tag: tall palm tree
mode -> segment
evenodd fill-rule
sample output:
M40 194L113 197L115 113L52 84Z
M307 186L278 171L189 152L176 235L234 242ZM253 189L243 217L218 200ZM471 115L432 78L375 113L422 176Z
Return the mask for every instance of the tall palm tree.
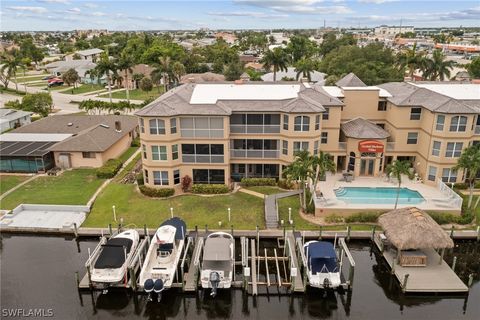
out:
M396 63L398 67L402 70L408 70L409 77L412 79L416 69L422 68L424 60L425 53L417 50L417 43L415 42L412 48L408 48L402 52L398 53L396 59Z
M268 51L260 61L264 66L265 69L271 69L273 66L273 80L276 81L276 73L279 71L287 71L287 67L289 62L289 57L285 50L279 47Z
M480 146L479 144L473 145L469 147L464 150L459 158L455 167L454 168L455 170L462 169L466 172L466 176L469 184L469 193L468 208L471 208L473 197L473 190L475 186L475 180L477 176L480 171Z
M306 211L306 184L308 179L312 177L313 173L312 168L312 163L313 159L307 150L296 152L294 161L283 170L283 176L291 181L295 181L299 182L303 191L303 201L301 196L300 200L301 206L304 211Z
M152 78L156 78L160 75L163 80L165 91L165 93L168 89L169 76L172 72L171 67L171 58L168 56L161 56L159 59L159 63L158 63L153 71L152 70L151 76Z
M6 89L8 87L8 83L12 76L13 76L16 88L16 92L18 92L18 84L16 74L17 76L17 68L21 66L21 61L19 58L19 54L16 50L12 50L6 54L2 58L2 64L0 68L0 72L2 73L2 83L3 81Z
M307 78L310 83L311 79L311 75L315 70L315 66L314 62L310 59L301 58L295 65L295 71L297 72L296 77L296 79L298 82L300 75Z
M414 175L410 171L410 162L406 161L395 160L392 164L390 164L386 167L386 171L389 177L393 177L397 179L398 182L397 193L394 209L397 209L400 192L401 185L402 179L402 175L406 175L409 179L413 179Z
M328 172L335 173L336 169L335 163L332 159L332 157L329 153L325 153L321 150L318 155L312 157L312 162L311 160L312 168L312 172L314 172L313 187L314 192L317 188L318 181ZM309 203L313 202L314 197L312 196Z
M445 60L446 57L440 49L436 49L438 50L434 50L431 58L426 58L425 61L424 72L424 76L430 80L435 81L438 79L442 81L446 78L444 77L450 78L451 73L450 72L454 65L454 61L450 60L450 61Z
M117 73L118 68L115 62L109 58L108 51L106 51L101 54L100 58L97 62L97 66L95 68L98 73L99 78L100 77L104 75L106 76L108 88L110 102L112 102L111 81L112 75Z
M175 61L172 67L172 73L174 77L175 84L178 84L179 83L182 76L185 75L186 71L185 66L181 63L177 61L176 63Z
M118 69L124 71L124 77L126 93L127 102L130 102L129 89L128 73L134 72L133 71L133 69L132 69L135 64L131 56L125 52L122 52L122 53L117 63Z

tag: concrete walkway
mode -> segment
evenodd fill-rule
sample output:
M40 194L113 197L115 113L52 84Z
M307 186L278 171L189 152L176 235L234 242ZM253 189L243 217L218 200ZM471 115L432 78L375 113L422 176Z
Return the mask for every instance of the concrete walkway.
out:
M261 193L251 190L243 188L240 187L238 190L240 192L248 194L254 196L264 199L265 197L265 195Z
M275 194L265 196L265 208L264 210L265 214L266 228L269 229L274 228L278 228L279 219L278 212L278 205L277 200L283 198L289 197L295 195L301 194L303 190L294 190L291 191Z

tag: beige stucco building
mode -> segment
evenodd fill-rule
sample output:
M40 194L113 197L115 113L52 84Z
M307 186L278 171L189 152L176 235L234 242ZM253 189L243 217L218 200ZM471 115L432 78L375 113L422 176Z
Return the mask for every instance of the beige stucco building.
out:
M153 187L178 186L183 176L190 175L195 183L229 183L245 177L281 177L283 167L292 162L296 151L305 149L314 154L323 151L332 154L338 171L352 170L356 176L382 176L385 166L396 159L409 160L421 180L432 184L438 179L450 182L462 181L462 173L451 170L462 150L473 143L480 143L480 86L471 84L388 83L377 86L367 86L352 73L337 82L337 86L324 86L290 82L271 83L245 82L205 84L186 84L171 90L138 112L145 184Z

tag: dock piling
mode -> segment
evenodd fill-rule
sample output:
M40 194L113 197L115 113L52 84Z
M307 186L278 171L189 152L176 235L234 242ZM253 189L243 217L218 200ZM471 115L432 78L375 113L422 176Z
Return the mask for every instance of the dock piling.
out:
M454 272L455 272L456 262L457 262L457 258L455 255L453 259L452 267L451 267Z
M323 228L320 224L319 229L319 240L322 240L322 228Z
M472 285L473 283L473 274L472 272L469 276L468 285L469 289Z
M374 225L372 229L372 232L371 239L374 240L376 230L376 226Z
M252 274L251 272L252 288L252 294L253 296L257 296L258 292L257 287L257 277L256 272L257 274L256 267L256 254L255 249L256 251L255 244L255 239L252 239L251 242L251 264L252 270L251 268Z
M405 274L402 286L402 291L404 292L406 291L407 281L408 283L409 274L407 274L409 273Z
M74 231L75 238L78 238L78 230L77 223L73 223Z
M477 242L480 242L480 226L477 226Z
M347 225L347 235L346 240L348 243L350 239L351 227L350 225Z
M454 230L455 228L452 224L450 235L451 238L455 237L454 236Z
M111 223L108 225L109 229L109 236L111 236L113 232L112 231L112 224Z

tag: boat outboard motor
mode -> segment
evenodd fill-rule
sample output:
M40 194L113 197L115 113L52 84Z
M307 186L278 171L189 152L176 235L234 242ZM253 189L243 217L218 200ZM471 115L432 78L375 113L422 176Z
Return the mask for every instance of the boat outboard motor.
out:
M331 283L329 279L330 278L324 278L323 284L323 288L325 289L329 289L331 285Z
M148 292L148 301L152 301L151 294L154 288L154 281L151 279L147 279L144 283L144 290L147 294Z
M161 293L165 288L164 289L164 284L162 279L156 279L154 285L153 289L157 294L157 301L160 302L161 298Z
M214 297L216 296L218 286L220 282L220 276L218 272L211 272L209 276L209 280L210 282L212 287L211 296Z

